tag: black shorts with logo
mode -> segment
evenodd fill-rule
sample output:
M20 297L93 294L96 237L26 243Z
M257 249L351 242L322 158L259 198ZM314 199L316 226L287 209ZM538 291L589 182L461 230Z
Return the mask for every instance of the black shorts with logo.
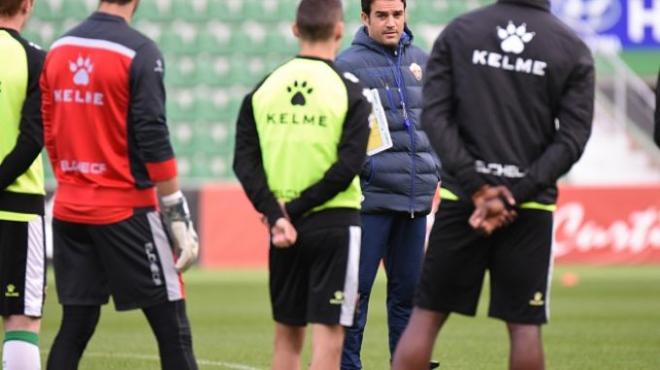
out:
M553 213L543 210L519 209L516 221L510 225L497 231L491 237L485 237L471 228L467 221L474 209L472 205L461 201L443 201L435 219L424 264L422 275L416 298L416 305L421 308L447 313L454 312L471 316L475 315L485 273L489 272L491 297L488 315L511 323L532 324L542 324L548 321L549 281L552 265L552 251Z
M334 325L352 326L357 302L358 276L361 234L361 229L358 225L322 228L311 231L299 231L297 244L289 248L280 249L271 245L269 254L270 276L270 292L273 314L275 321L286 325L301 326L311 323Z
M39 216L28 222L23 222L0 220L0 315L4 316L17 315L22 315L41 318L45 295L45 276L46 268L44 228L44 222L43 217Z
M57 292L61 305L101 305L107 303L111 294L117 310L127 310L147 307L170 301L176 301L184 298L183 285L180 274L176 271L172 244L158 212L147 210L136 210L132 218L113 224L102 225L80 224L53 219L54 262Z

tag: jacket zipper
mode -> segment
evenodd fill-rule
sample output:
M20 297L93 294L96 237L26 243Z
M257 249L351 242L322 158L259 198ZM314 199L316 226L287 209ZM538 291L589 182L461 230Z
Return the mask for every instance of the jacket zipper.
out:
M398 50L396 69L395 73L398 73L401 82L399 87L402 99L401 102L405 126L410 138L412 151L411 154L411 181L410 185L411 193L409 199L409 210L411 219L415 219L414 206L415 189L416 167L415 157L416 155L416 143L414 135L414 128L412 123L409 119L407 109L407 105L405 100L406 94L406 87L404 78L405 78L401 70L401 63L403 55L403 45L401 44Z

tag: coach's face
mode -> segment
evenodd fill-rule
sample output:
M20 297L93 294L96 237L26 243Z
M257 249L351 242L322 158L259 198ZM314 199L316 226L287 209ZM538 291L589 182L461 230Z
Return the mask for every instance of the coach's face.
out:
M374 0L371 6L371 10L370 14L362 13L361 16L363 24L367 27L369 36L380 44L392 47L397 47L404 29L405 21L405 7L403 1L399 0Z

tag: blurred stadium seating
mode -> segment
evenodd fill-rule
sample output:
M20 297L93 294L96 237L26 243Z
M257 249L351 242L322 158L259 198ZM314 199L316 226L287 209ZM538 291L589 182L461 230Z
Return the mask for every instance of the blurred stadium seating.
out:
M210 180L233 180L231 162L233 147L234 121L242 98L267 72L293 55L297 45L290 29L297 0L142 0L134 23L136 27L159 43L165 55L167 65L168 113L173 141L180 161L180 170L189 187ZM79 22L97 7L99 0L38 0L33 17L25 32L26 37L46 48L61 34ZM418 45L428 49L445 24L458 15L493 0L419 0L409 2L409 20L418 40ZM347 46L359 24L359 0L346 1L347 36L344 41ZM635 69L649 71L657 70L657 58L654 67L644 53L632 53L623 56L632 62ZM594 179L586 170L586 175L573 177L577 181ZM607 141L601 148L608 148L611 144ZM649 164L657 170L657 162Z

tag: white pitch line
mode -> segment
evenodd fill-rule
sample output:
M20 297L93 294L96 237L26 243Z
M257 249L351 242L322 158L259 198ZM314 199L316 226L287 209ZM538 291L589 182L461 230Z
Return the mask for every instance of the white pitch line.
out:
M83 353L83 357L111 358L118 358L142 360L155 361L160 361L160 358L158 356L148 355L144 355L125 353L110 353L92 352L87 353ZM198 365L205 365L230 369L239 370L261 370L261 369L241 364L231 363L221 361L217 361L201 359L197 359Z

